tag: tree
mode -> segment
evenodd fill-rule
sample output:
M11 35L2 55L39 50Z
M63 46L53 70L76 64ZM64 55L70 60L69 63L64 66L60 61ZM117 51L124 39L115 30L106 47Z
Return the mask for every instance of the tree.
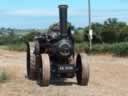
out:
M103 25L99 23L92 23L92 28L94 32L93 35L93 40L96 44L97 43L99 42L104 43L103 39L101 35L103 31Z
M128 41L128 26L126 26L122 28L120 33L120 37L119 38L121 42L125 42Z
M120 41L119 36L120 38L120 34L122 31L120 30L126 26L126 23L122 22L120 22L115 18L110 18L105 21L103 26L104 26L102 31L103 31L101 35L104 41L108 43L120 42L118 41Z
M75 30L75 34L74 35L75 41L76 43L80 43L84 42L84 32L77 30Z
M48 31L49 32L55 30L60 30L60 26L59 23L55 23L51 25L50 24ZM75 28L69 21L67 26L71 28L71 29L75 29Z
M33 32L30 32L23 36L22 38L24 42L31 41L33 41L34 37L39 33L35 31L31 31Z

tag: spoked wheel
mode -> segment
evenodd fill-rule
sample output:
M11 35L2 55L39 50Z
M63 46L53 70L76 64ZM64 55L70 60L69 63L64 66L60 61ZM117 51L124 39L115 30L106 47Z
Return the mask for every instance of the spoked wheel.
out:
M50 67L50 62L49 55L47 54L42 54L41 58L42 60L41 65L39 69L39 72L38 81L37 81L40 86L48 86L49 84L51 74Z
M35 80L35 75L36 77L35 70L35 65L36 63L35 58L36 60L34 53L33 54L34 48L34 43L27 43L27 67L26 65L27 69L27 75L28 79L33 80Z
M76 58L76 64L77 70L76 75L78 84L81 85L88 85L89 77L89 65L86 61L86 54L78 54Z

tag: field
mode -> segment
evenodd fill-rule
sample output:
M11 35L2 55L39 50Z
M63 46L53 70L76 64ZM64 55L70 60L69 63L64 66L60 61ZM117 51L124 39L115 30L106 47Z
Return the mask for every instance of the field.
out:
M25 63L26 63L25 53L23 52L16 52L10 51L0 50L0 69L1 71L5 71L9 74L10 78L9 80L3 83L0 83L0 96L128 96L128 74L127 76L128 70L128 59L127 57L123 58L115 57L112 56L107 54L105 55L94 55L88 56L88 62L90 65L90 81L88 86L78 86L75 79L69 79L64 83L60 82L62 81L57 81L56 84L53 84L48 87L39 87L36 83L36 82L28 80L25 78L26 72L26 67Z

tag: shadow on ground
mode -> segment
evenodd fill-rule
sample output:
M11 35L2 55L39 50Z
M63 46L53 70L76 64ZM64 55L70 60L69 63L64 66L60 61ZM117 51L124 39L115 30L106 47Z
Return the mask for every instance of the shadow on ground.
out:
M66 81L66 79L53 79L55 80L51 80L50 83L51 85L64 86L70 86L75 84L76 85L78 84L76 82Z

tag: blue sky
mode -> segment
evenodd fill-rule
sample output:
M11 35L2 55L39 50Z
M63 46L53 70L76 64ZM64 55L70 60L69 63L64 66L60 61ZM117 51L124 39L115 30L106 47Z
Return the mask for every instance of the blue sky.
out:
M88 11L87 13L88 8L87 4L88 4L87 0L0 0L1 1L0 6L0 27L4 27L21 28L46 28L51 24L55 22L58 22L58 5L63 4L68 4L69 6L69 16L68 20L74 25L77 27L83 27L88 25ZM92 22L102 22L106 19L110 17L115 17L123 21L128 22L128 1L126 0L91 0L92 12Z

